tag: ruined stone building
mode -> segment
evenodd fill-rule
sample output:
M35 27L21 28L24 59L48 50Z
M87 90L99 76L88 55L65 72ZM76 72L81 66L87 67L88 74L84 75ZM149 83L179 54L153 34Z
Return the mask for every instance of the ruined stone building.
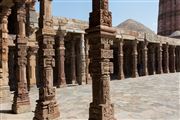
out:
M31 85L39 87L44 86L43 75L38 71L47 70L47 75L54 76L52 86L61 87L65 86L68 84L74 84L78 85L87 84L91 84L93 79L90 73L95 71L90 62L90 58L95 59L91 56L100 56L95 52L89 52L90 46L94 43L89 43L89 39L93 39L87 35L91 33L91 32L85 30L91 27L89 24L93 26L96 23L74 19L59 17L55 17L51 20L47 17L51 12L44 10L42 6L48 6L52 0L42 0L40 14L36 12L34 6L36 2L35 0L27 0L25 3L19 0L15 0L14 4L11 0L0 0L0 49L1 53L0 60L0 86L1 93L0 97L4 96L9 90L13 91L22 86L21 90L26 90L26 86L30 89ZM99 55L109 55L108 67L111 74L111 79L116 79L120 80L126 78L168 73L180 72L180 42L179 38L180 34L180 0L160 0L159 8L158 35L151 30L140 23L130 19L118 25L113 27L115 31L112 43L110 47L115 52L109 51L103 52ZM18 74L21 79L28 82L25 87L17 82L17 78ZM43 54L47 54L47 61L43 62L42 59ZM55 39L55 41L46 41L45 43L40 39ZM41 68L43 63L47 67ZM44 18L40 15L44 15L48 18ZM43 47L43 51L38 49ZM47 48L52 50L45 51ZM111 24L107 22L108 27ZM53 67L49 67L51 63ZM94 10L99 9L95 7ZM106 9L106 5L105 7L102 9Z

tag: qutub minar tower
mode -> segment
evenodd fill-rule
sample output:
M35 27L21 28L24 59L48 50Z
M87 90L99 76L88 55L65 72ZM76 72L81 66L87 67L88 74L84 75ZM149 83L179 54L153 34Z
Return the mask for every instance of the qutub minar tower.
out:
M176 32L176 37L178 32L179 34L180 32L180 0L160 0L159 3L159 9L158 26L158 34L161 35L165 36L169 36ZM177 35L180 36L180 34Z

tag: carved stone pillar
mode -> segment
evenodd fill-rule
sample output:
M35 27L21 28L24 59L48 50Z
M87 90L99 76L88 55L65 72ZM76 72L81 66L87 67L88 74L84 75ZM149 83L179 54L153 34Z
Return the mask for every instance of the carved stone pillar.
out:
M37 37L39 44L39 52L38 50L39 58L39 73L42 84L39 89L39 98L37 101L35 112L34 120L50 120L57 119L60 117L59 106L57 102L55 97L56 95L56 88L53 87L53 67L55 66L55 62L54 58L55 54L55 49L54 51L53 46L55 43L54 37L56 33L55 32L53 29L53 24L51 12L51 6L52 0L40 0L40 6L39 29L37 32Z
M8 81L9 81L8 66L8 16L9 16L11 12L10 8L5 7L1 7L0 10L0 71L1 69L0 76L0 97L10 96L8 95L10 95Z
M38 48L39 47L30 47L28 51L28 55L27 60L28 58L27 62L28 61L27 69L28 77L27 75L28 81L27 79L28 87L29 91L31 86L35 86L37 84L36 81L37 83L36 74L36 56Z
M162 44L160 42L157 46L157 63L158 61L157 65L158 69L157 67L157 72L158 74L162 74L163 73L162 64Z
M132 64L133 62L132 67L132 77L138 77L139 75L138 76L137 62L138 56L137 58L138 54L137 49L137 45L138 43L136 39L134 42L133 40L133 44L132 57Z
M15 44L16 49L15 54L15 65L16 65L15 69L16 69L15 71L17 86L14 93L14 97L13 101L12 110L14 113L20 113L27 112L31 111L30 105L30 101L27 86L27 80L26 76L27 72L26 68L27 62L27 41L25 27L26 18L25 3L22 1L17 0L16 2L15 0L15 11L12 11L17 15L16 18L16 30L17 34Z
M80 59L81 57L80 62L80 84L86 84L86 66L85 51L85 41L84 34L81 34L80 43Z
M144 75L145 76L149 74L148 71L148 57L147 52L148 54L148 48L147 47L148 43L146 39L145 40L143 43L142 56L142 58L143 70L142 75Z
M170 49L170 58L169 56L170 62L169 61L170 67L170 71L171 73L175 73L176 72L175 61L175 56L176 58L175 54L175 50L176 46L175 45L171 45L169 51Z
M85 42L85 47L86 61L86 82L87 84L92 83L92 81L89 71L89 65L90 61L89 56L89 41L86 37Z
M74 38L71 42L71 76L72 84L76 84L77 83L76 76L76 57L75 46L75 42Z
M93 0L93 10L91 14L90 12L90 18L89 27L90 28L85 31L88 33L88 37L90 46L90 52L89 50L90 56L90 71L92 78L93 97L93 101L90 105L89 112L89 120L115 120L114 115L114 107L112 103L111 105L110 92L110 83L109 85L110 79L110 68L111 62L110 64L110 59L113 58L113 52L114 51L110 50L110 47L113 43L113 39L115 39L115 29L112 28L112 21L111 12L108 11L108 0Z
M149 48L149 65L150 63L151 74L154 75L156 74L155 65L155 48L153 44L151 44Z
M167 73L169 73L169 47L168 42L165 46L164 44L164 49L163 53L164 52L163 60L164 64L163 62L164 71L162 72Z
M65 49L64 42L66 34L66 33L65 31L61 31L61 32L56 38L56 45L57 59L56 58L57 68L58 74L57 87L60 88L60 85L62 87L66 86L65 69Z
M124 69L123 68L124 62L123 58L124 60L123 55L124 57L123 48L123 39L122 39L118 41L118 61L119 65L118 63L119 67L118 78L119 80L124 79Z

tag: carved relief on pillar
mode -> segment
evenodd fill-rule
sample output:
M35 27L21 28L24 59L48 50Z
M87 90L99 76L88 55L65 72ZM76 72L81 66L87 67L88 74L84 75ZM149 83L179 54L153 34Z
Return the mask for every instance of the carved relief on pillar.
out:
M136 40L134 40L133 43L132 58L132 77L138 77L139 76L138 73L137 64L138 60L138 56L137 47L138 41Z
M27 62L27 39L25 35L25 25L26 19L25 21L26 15L25 6L25 2L19 1L15 1L16 13L17 24L16 26L17 34L15 42L16 51L15 53L16 75L17 87L14 93L14 97L13 101L12 110L14 113L19 113L28 112L31 110L30 107L30 103L29 96L27 88L26 68Z
M64 40L65 42L66 31L62 31L58 34L60 35L57 35L56 40L56 46L55 44L56 48L56 54L57 52L56 61L57 66L56 68L58 72L57 79L57 87L60 88L60 85L62 87L66 86L65 70L65 66L64 68L65 62L65 47Z
M51 4L52 0L41 0L40 3L40 12L39 25L39 29L36 34L39 44L39 49L38 53L39 59L39 68L40 68L39 72L40 76L40 80L42 83L42 84L39 89L39 99L37 100L37 104L36 106L34 120L49 120L58 119L60 115L58 103L57 103L55 98L56 92L56 88L53 87L53 76L54 78L53 71L53 67L55 67L55 62L54 58L55 54L55 51L53 47L55 43L54 36L55 36L55 32L53 29L52 23L51 8Z
M121 38L118 42L118 60L119 66L118 79L124 79L124 68L123 70L124 62L124 57L123 59L124 55L123 48L124 40L122 39Z

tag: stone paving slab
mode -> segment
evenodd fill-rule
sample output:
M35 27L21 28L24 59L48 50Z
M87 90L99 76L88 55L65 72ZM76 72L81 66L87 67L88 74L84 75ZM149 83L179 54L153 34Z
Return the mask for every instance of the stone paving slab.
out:
M180 120L180 88L179 90L180 84L179 85L180 77L180 73L176 73L172 74L168 74L150 76L135 78L136 79L131 78L122 80L111 81L111 95L112 101L115 105L115 115L118 120ZM88 118L89 103L92 101L91 89L91 85L83 85L79 86L69 87L57 89L57 99L59 103L61 112L61 120L87 120ZM16 115L11 113L12 96L5 102L0 104L0 120L32 120L34 113L35 106L36 102L35 102L38 97L38 92L36 88L32 88L30 94L31 101L32 107L31 106L32 112L21 114Z

